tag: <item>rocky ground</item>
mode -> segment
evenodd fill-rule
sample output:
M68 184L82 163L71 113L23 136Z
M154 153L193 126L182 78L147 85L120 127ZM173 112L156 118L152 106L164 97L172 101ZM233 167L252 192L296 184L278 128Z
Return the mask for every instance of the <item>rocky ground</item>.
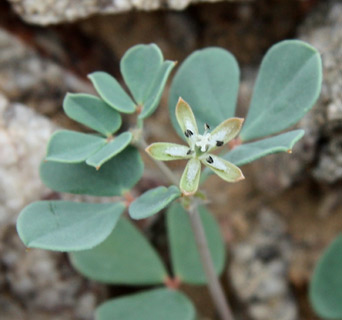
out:
M73 1L49 1L49 7L30 7L31 1L11 1L0 3L0 315L3 320L70 319L91 319L95 306L107 297L135 290L119 287L111 288L85 280L74 272L64 254L35 250L26 251L15 232L15 221L20 210L33 200L63 197L42 186L37 170L49 136L58 126L83 130L65 117L61 109L61 103L66 92L94 92L85 75L95 70L104 70L119 77L118 62L123 53L133 44L156 42L162 49L166 58L181 61L195 49L214 45L229 49L237 58L242 69L242 78L239 103L239 115L245 114L259 63L265 51L274 43L283 39L297 37L309 42L321 51L324 68L324 78L322 94L316 106L297 126L306 129L306 135L291 154L269 156L243 168L247 180L230 187L215 177L210 177L205 186L213 200L211 207L218 219L230 251L229 265L224 279L236 313L241 319L262 320L311 320L315 318L308 304L307 287L315 263L324 248L342 228L341 182L342 178L342 89L341 76L342 66L342 3L338 1L241 1L197 4L181 11L162 10L153 12L133 11L117 14L108 13L133 8L155 9L159 7L181 9L189 3L180 1L130 3L109 1L85 1L75 9ZM159 109L146 125L148 141L169 140L172 130L170 125L165 96ZM216 319L206 289L183 287L197 304L203 319ZM164 234L161 219L146 227L162 251ZM140 193L147 185L159 183L153 169L149 171L135 191Z

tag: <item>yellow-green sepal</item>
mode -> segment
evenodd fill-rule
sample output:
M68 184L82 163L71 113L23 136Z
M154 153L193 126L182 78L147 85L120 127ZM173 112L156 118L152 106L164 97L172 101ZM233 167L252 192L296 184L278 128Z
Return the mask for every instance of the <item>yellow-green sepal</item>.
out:
M206 154L200 158L201 162L212 170L220 177L224 180L228 182L237 182L244 179L245 178L242 172L238 167L231 163L223 159L212 154Z
M157 160L164 161L176 160L183 159L187 159L191 158L191 155L189 147L173 143L171 143L158 142L152 144L145 149L146 152L152 157Z
M180 184L180 188L183 194L187 196L189 196L195 194L198 188L201 170L201 163L198 159L194 158L193 158L188 161L188 162L184 171L181 178Z
M186 131L190 129L191 133L197 135L198 133L198 129L195 117L191 108L189 104L186 102L180 97L177 103L176 108L176 117L179 125L184 135ZM189 137L185 135L185 136L189 141Z
M217 144L213 144L209 149L209 151L216 149L217 147L225 144L236 137L240 131L241 128L244 120L243 118L229 118L218 125L211 133L211 137L212 141L217 142Z

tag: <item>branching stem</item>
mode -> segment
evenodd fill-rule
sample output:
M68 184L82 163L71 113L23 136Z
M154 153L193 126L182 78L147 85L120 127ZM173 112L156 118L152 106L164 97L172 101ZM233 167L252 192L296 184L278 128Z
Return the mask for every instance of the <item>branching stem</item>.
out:
M234 318L227 300L224 294L223 289L216 274L214 266L208 245L206 237L202 223L199 215L198 208L195 202L191 207L188 212L190 218L192 229L194 233L195 239L204 271L206 276L210 293L212 297L214 303L219 313L222 320L234 320Z
M197 246L199 251L200 257L207 280L210 293L222 320L234 320L234 318L227 300L225 296L221 285L215 271L203 226L198 211L197 203L193 200L188 211L192 228ZM152 158L154 162L172 184L178 185L178 181L171 170L162 162ZM141 136L137 144L140 148L145 149L148 145Z

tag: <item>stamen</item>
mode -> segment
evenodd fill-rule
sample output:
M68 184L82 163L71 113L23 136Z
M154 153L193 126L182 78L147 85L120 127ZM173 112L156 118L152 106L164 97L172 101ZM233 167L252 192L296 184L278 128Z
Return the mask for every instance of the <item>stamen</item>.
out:
M206 157L206 161L210 164L212 164L214 161L212 157L210 156L209 155L207 159Z
M205 130L210 130L210 127L208 123L205 123L204 126Z
M187 152L187 155L189 155L193 152L192 151L190 148Z
M187 138L188 138L193 135L193 132L191 130L187 129L184 133Z
M219 147L223 145L223 141L221 141L217 140L216 142L216 146Z

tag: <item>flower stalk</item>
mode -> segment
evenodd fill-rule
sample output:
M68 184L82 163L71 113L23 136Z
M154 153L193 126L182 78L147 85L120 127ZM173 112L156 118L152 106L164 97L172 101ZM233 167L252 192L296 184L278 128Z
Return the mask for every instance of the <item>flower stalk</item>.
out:
M199 253L203 268L206 276L209 289L211 295L214 303L219 313L222 320L234 320L233 314L226 298L222 287L216 274L207 241L202 223L199 214L197 204L193 203L189 210L187 211L189 215L192 229L194 234L196 243Z
M151 157L159 168L169 180L173 184L178 184L178 181L170 170L162 161L178 160L183 159L188 161L181 178L179 186L182 193L189 201L187 208L195 240L207 281L210 293L222 320L234 320L234 318L216 273L203 226L198 211L198 202L193 196L197 192L199 184L202 164L208 167L224 180L228 182L237 182L245 178L240 169L233 164L211 153L211 152L227 143L236 137L240 130L243 122L242 118L231 118L227 119L220 124L211 132L209 124L205 123L203 135L199 133L195 117L191 108L185 101L180 98L176 107L176 117L179 125L183 133L188 146L165 142L160 142L154 143L148 146L142 136L138 142L138 146L144 149Z

